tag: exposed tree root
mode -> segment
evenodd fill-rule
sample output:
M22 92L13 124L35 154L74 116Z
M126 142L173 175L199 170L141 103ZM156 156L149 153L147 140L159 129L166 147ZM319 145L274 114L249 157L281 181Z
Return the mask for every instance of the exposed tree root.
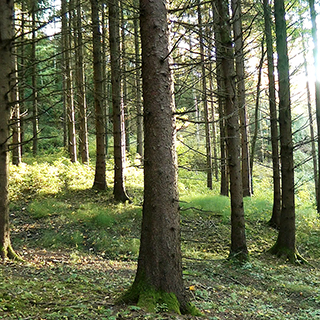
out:
M295 264L300 264L298 265L305 264L309 264L309 263L306 259L301 256L297 250L298 249L292 249L280 246L276 243L268 252L280 258L281 257L283 257L287 259L290 263Z

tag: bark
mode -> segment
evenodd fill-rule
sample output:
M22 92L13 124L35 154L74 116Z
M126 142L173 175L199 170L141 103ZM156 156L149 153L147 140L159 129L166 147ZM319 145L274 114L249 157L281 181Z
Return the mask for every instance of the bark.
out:
M277 65L279 81L279 116L280 138L280 143L281 149L280 153L281 159L282 196L282 203L280 223L280 227L276 244L271 248L270 252L279 256L283 255L293 262L297 259L297 255L295 233L295 210L294 187L294 172L293 153L291 109L290 96L289 67L289 63L287 47L287 39L284 0L275 0L275 10L276 40L278 59L278 65Z
M245 92L245 68L244 63L243 40L242 24L241 11L241 0L232 0L233 25L234 41L235 45L236 75L237 97L239 108L240 123L241 143L242 174L243 196L252 196L251 181L250 159L249 146L248 135L247 112Z
M199 29L199 35L201 67L201 76L202 94L202 98L204 114L205 129L206 147L206 163L207 183L207 187L212 190L212 156L211 147L210 130L209 121L210 123L209 114L207 96L206 72L205 67L205 60L204 39L203 34L202 15L201 10L200 1L198 1L197 6L198 23Z
M74 98L73 97L72 72L70 54L70 33L68 21L67 16L67 4L66 0L61 0L62 22L62 36L63 58L63 70L64 102L65 106L64 106L67 128L67 138L68 150L71 162L76 162L77 160L76 142L75 123Z
M12 134L12 147L11 145L12 153L12 163L15 165L19 165L21 162L21 136L20 125L21 121L20 116L19 91L18 78L18 72L17 67L18 69L17 56L15 50L13 50L13 71L11 75L11 103L13 107L12 110L11 122Z
M320 147L320 105L320 77L318 73L318 68L319 64L318 57L318 46L317 29L316 16L315 5L314 0L309 0L310 13L312 25L312 36L314 45L313 52L314 63L315 77L315 93L316 113L316 117L318 137L317 136L318 154L318 174L320 171L320 151L319 153ZM318 185L317 190L318 193L316 197L317 201L317 212L320 213L320 179L319 176L317 181Z
M256 144L258 135L259 125L259 120L260 122L259 115L259 110L261 87L262 70L264 59L265 54L264 53L264 39L262 39L261 44L261 56L258 68L258 77L256 93L256 99L254 117L254 126L253 135L251 141L251 148L250 165L250 169L252 173L253 171L254 157L255 156ZM253 186L252 189L253 191Z
M9 223L8 190L8 169L9 165L8 148L9 131L8 124L10 116L10 105L9 101L10 81L10 76L12 72L12 46L14 34L13 23L13 0L0 0L0 52L1 59L0 68L0 115L1 113L0 122L0 257L3 259L16 257L11 245L10 236Z
M140 55L139 32L139 20L138 18L134 18L134 31L135 53L135 64L136 70L135 74L136 104L136 108L137 120L136 124L137 128L137 152L143 159L143 116L141 96L141 87L140 74L141 76L140 67Z
M38 1L34 0L32 4L32 44L31 49L32 71L32 116L33 138L33 156L36 156L38 152L38 130L39 132L38 125L38 104L37 81L37 74L36 51L36 41L37 43L36 34L36 18L37 2Z
M275 80L274 75L273 45L273 41L271 27L270 5L268 4L268 0L263 0L264 18L265 31L267 51L268 70L269 88L269 103L270 115L271 137L272 154L273 174L273 207L272 216L269 222L270 225L276 228L280 228L281 202L281 185L280 172L279 155L278 134L278 130L276 100Z
M75 23L75 65L76 71L75 76L75 80L77 92L76 99L79 115L79 150L82 163L88 164L89 162L88 134L87 117L86 91L85 88L84 64L83 53L82 20L80 0L76 0L76 13L74 17Z
M115 200L123 202L127 201L129 199L126 193L124 182L125 158L125 135L124 108L121 90L120 52L119 13L119 4L118 0L111 0L109 3L109 39L110 49L111 71L112 98L113 116L113 126L114 148L114 187L113 192Z
M231 242L230 257L240 261L244 261L248 259L248 252L246 243L243 198L242 178L241 174L240 151L239 112L237 104L235 84L234 56L233 45L231 38L231 32L230 19L228 9L228 0L220 0L216 2L220 21L219 25L220 27L221 45L219 53L219 58L221 59L222 73L226 91L225 110L227 133L228 165L230 177L231 212Z
M136 302L140 305L152 310L161 299L167 304L170 311L181 313L190 311L190 306L183 286L180 242L179 201L177 183L177 163L175 145L175 137L176 131L174 115L173 83L169 63L168 53L169 37L166 3L159 0L154 1L140 0L141 12L142 66L145 146L144 191L143 215L140 248L137 273L133 285L126 294L122 297L121 301Z
M105 108L103 102L103 76L101 54L102 53L99 14L99 5L98 0L91 0L93 44L93 54L94 88L95 121L96 131L96 157L95 176L93 186L93 188L100 190L105 190L107 186L106 181L106 167L105 156L106 152L105 143Z
M222 73L222 60L221 49L222 51L221 42L221 37L219 25L219 14L217 10L216 3L212 2L213 7L214 23L214 33L216 52L216 78L217 84L219 124L220 138L220 173L221 177L220 186L220 194L224 196L229 196L228 176L227 161L226 136L226 126L224 114L225 96L225 84L223 80Z

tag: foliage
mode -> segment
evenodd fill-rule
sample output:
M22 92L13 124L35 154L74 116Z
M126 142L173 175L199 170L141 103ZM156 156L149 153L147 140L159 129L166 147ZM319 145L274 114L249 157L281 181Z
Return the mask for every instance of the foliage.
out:
M169 305L164 301L155 305L155 312L147 312L144 308L133 305L126 306L114 304L115 300L128 288L134 275L139 247L139 234L141 219L142 173L133 160L128 171L127 181L129 192L137 196L132 204L113 204L111 190L97 192L90 188L93 178L92 167L73 163L62 156L58 158L48 156L36 159L26 158L27 164L11 168L10 185L12 236L13 248L23 257L25 262L12 262L0 265L0 319L42 318L47 319L182 319L188 316L174 316L167 311ZM228 262L230 229L230 213L229 198L218 196L218 182L212 191L205 188L205 174L180 169L180 179L183 268L186 290L196 308L204 314L204 319L303 319L319 317L320 290L320 263L319 220L312 204L312 188L306 184L297 191L297 237L298 251L309 261L310 265L296 267L267 253L275 241L277 232L267 226L272 207L269 170L260 170L254 179L255 195L245 200L247 242L250 253L250 261L241 266Z

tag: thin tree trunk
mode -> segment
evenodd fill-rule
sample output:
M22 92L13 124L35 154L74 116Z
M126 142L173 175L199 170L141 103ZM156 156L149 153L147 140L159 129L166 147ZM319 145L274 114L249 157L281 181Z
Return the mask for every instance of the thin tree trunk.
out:
M318 178L317 160L315 142L315 137L313 123L313 115L311 103L311 98L309 82L308 65L306 57L306 51L305 40L303 30L301 33L302 39L304 67L305 72L305 76L307 80L306 82L307 100L308 113L309 121L310 136L311 142L311 153L313 164L314 178L315 190L316 200L318 196ZM302 23L300 23L300 27L302 30Z
M78 108L79 116L79 146L81 159L82 163L89 164L88 132L87 121L87 113L86 96L85 87L84 64L83 53L82 22L81 7L80 0L76 0L76 13L74 17L75 23L75 59L76 75L75 79L77 92L76 99Z
M138 17L134 19L134 31L135 53L135 65L136 69L135 76L136 98L136 109L137 119L136 123L137 127L137 152L143 159L143 116L141 96L141 87L140 74L141 76L140 68L141 64L140 63L140 55L139 32L139 21Z
M221 177L220 186L220 194L224 196L228 196L229 194L227 160L226 137L226 127L224 113L225 98L225 94L226 90L222 75L222 56L220 53L222 49L221 37L219 25L219 14L217 10L216 3L212 2L213 7L214 23L214 33L216 52L216 75L218 98L219 129L220 131L220 173Z
M314 45L313 52L314 63L315 77L315 91L316 115L317 129L318 135L317 134L318 155L318 173L320 173L320 78L318 70L319 65L318 56L318 44L317 31L316 14L314 0L309 0L310 12L311 19L312 25L312 36ZM318 184L317 191L318 193L316 197L317 201L317 212L320 213L320 179L318 175Z
M120 57L120 53L119 14L119 0L109 0L109 39L110 49L111 71L112 98L113 114L113 126L114 148L114 188L113 192L115 200L118 201L124 202L129 199L126 193L124 182L125 156L125 142L124 119L124 109L121 91Z
M256 100L254 118L254 125L253 136L251 140L251 146L250 167L250 171L252 174L253 170L254 158L255 154L256 144L258 134L259 122L259 109L261 86L262 69L264 60L265 53L264 50L264 39L262 39L261 46L261 56L258 68L258 77L256 93ZM253 192L253 184L251 188L252 190L252 194ZM251 184L253 183L251 178Z
M102 59L101 37L99 15L99 4L98 0L91 0L92 18L93 47L94 93L95 116L96 134L96 157L95 176L93 186L93 188L100 190L105 190L107 186L106 181L106 167L105 156L106 152L105 143L105 107L103 103L104 96L103 95L103 82Z
M278 127L276 101L275 79L274 76L273 39L271 29L271 25L270 6L267 0L263 0L264 16L265 31L267 51L268 70L269 88L269 103L270 115L271 137L272 154L273 174L273 207L272 216L268 224L276 228L280 228L281 202L281 188L280 169L279 158Z
M38 152L38 130L39 132L38 125L38 104L37 81L37 74L36 51L36 41L37 43L36 34L36 19L37 1L33 0L32 7L32 41L31 52L32 74L32 114L33 136L33 156L36 156Z
M231 0L233 16L233 28L235 48L236 64L236 76L237 80L236 84L237 88L237 96L239 108L240 121L241 143L242 174L243 193L244 197L252 195L251 184L250 157L249 148L248 131L245 90L245 70L244 61L243 42L243 38L241 12L241 0Z
M206 74L205 65L205 56L203 32L202 17L200 2L198 0L197 7L198 22L199 30L200 56L201 62L201 74L202 82L201 80L202 90L202 98L204 114L205 127L206 149L206 163L207 183L207 187L212 190L212 156L211 149L210 128L209 123L210 121L209 116L207 96Z
M21 121L20 116L19 91L18 78L18 67L16 50L13 49L13 71L11 75L11 102L13 105L11 120L12 134L12 163L15 165L19 165L21 162L21 136L20 125Z
M248 252L246 242L244 213L242 179L241 173L240 152L239 111L237 104L235 88L234 54L231 33L230 19L228 9L228 0L218 0L216 3L220 21L219 26L220 26L221 44L219 55L221 62L223 75L226 91L225 112L227 132L228 165L230 178L231 212L231 242L230 257L240 261L244 261L248 259Z

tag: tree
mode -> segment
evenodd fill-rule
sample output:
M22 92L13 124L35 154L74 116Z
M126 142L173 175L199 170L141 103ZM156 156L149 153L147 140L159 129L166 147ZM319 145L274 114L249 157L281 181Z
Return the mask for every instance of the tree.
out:
M230 19L228 9L228 0L220 0L216 2L217 6L217 12L219 19L219 31L221 44L219 47L220 51L218 53L222 69L222 74L225 90L225 108L224 113L226 120L227 136L228 166L230 177L231 214L231 242L230 257L240 261L244 261L248 259L248 252L246 243L244 214L242 181L240 157L240 143L239 120L239 112L237 104L235 86L234 54L231 33Z
M279 82L279 116L280 138L281 175L282 183L282 202L280 223L280 227L277 240L275 244L270 250L270 252L279 256L283 255L293 262L300 258L297 252L295 234L295 224L294 171L293 152L292 129L290 91L289 68L289 63L287 47L287 33L285 15L284 0L275 0L274 8L276 32L276 42L278 61L277 67Z
M270 118L271 134L272 156L273 180L273 207L272 216L269 222L270 225L276 228L280 228L281 202L281 182L280 175L279 154L278 131L278 121L276 103L276 91L275 87L273 47L273 40L271 27L271 23L270 6L267 0L263 0L264 22L267 51L268 74L269 84L268 88L269 92L269 100Z
M89 163L88 133L87 120L87 115L86 92L85 87L84 66L83 51L82 22L81 5L80 0L76 0L76 13L73 18L74 20L75 30L74 34L75 40L75 64L76 70L75 74L76 90L76 100L79 113L79 149L82 163Z
M175 135L176 131L174 114L173 81L170 69L169 56L169 38L166 2L158 0L152 1L140 0L141 14L140 18L142 47L142 72L145 140L144 149L144 200L140 248L137 272L131 288L119 299L125 302L134 302L153 310L157 303L166 303L171 311L186 313L191 309L183 286L180 242L179 201L177 182L177 163L175 145Z
M237 97L237 102L239 106L241 141L242 174L243 196L252 196L251 183L250 158L249 153L248 128L247 119L246 93L245 92L245 69L244 62L243 39L242 23L241 0L231 0L232 7L233 19L233 29L235 48L236 71L236 75Z
M96 136L96 160L95 175L93 187L99 190L106 190L106 166L105 157L106 153L105 142L105 109L103 101L104 97L103 82L102 59L101 37L99 15L99 0L91 0L92 27L93 41L93 60L94 82L94 96L95 114Z
M119 22L119 4L118 0L109 0L109 37L110 49L111 71L112 98L113 120L114 153L114 188L113 192L115 200L118 201L124 202L129 199L126 193L124 184L125 150L126 143L125 138L124 107L121 92L120 56L120 45Z
M13 18L13 0L0 0L0 52L1 59L0 68L0 115L1 113L0 122L0 257L3 259L16 257L11 244L9 226L8 188L8 151L9 129L8 124L11 109L9 100L10 82L10 78L12 71L13 60L12 51L12 44L14 39Z
M313 49L314 66L315 74L315 92L316 114L316 119L318 135L317 139L318 149L318 173L320 173L320 151L319 153L320 147L320 105L320 78L318 72L319 61L318 60L318 44L317 31L316 14L314 0L309 0L310 13L312 25L312 37L314 46ZM318 176L317 184L318 182L316 200L317 198L317 210L320 214L320 179Z

